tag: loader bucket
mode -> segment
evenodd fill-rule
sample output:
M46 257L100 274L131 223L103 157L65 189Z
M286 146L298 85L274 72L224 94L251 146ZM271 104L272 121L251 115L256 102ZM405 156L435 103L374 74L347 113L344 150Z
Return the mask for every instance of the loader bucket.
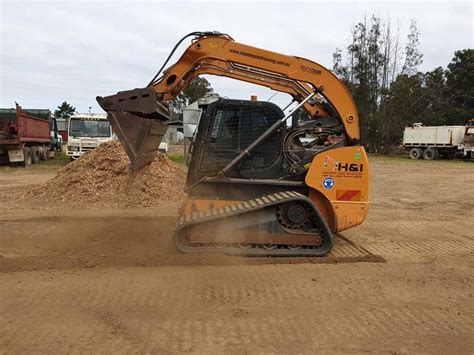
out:
M114 131L125 150L131 162L130 169L132 173L137 171L142 167L152 162L158 151L162 139L167 129L166 121L168 120L167 109L162 104L157 101L156 96L152 88L146 88L144 89L136 89L124 92L120 92L116 95L104 97L97 97L98 104L105 110Z

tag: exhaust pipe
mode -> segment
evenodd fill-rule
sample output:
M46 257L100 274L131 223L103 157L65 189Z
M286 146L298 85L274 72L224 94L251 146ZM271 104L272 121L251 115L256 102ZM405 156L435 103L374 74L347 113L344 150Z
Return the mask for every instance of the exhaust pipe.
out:
M107 117L114 131L125 150L131 162L130 171L134 173L144 166L151 163L154 159L158 151L161 141L167 130L168 110L164 105L159 102L155 91L151 88L144 88L120 92L115 95L103 97L98 96L96 99L99 104L107 113Z

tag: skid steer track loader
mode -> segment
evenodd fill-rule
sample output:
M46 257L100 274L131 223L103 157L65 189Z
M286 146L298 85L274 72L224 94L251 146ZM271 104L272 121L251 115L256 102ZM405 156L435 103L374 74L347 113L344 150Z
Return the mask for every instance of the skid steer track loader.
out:
M329 71L317 63L301 58L284 55L240 44L227 35L215 32L193 32L178 42L160 71L145 88L136 89L97 99L113 126L131 161L131 173L135 172L153 160L167 127L168 115L167 102L175 97L198 75L211 74L262 85L291 95L298 104L290 114L285 115L277 105L265 102L220 99L204 107L195 138L190 148L191 157L188 172L186 192L188 196L181 210L174 237L176 245L182 252L223 252L229 254L269 256L323 256L332 249L332 234L361 224L367 215L369 191L369 168L366 153L359 143L359 127L357 111L347 88ZM180 43L188 36L194 36L191 44L176 63L160 73Z

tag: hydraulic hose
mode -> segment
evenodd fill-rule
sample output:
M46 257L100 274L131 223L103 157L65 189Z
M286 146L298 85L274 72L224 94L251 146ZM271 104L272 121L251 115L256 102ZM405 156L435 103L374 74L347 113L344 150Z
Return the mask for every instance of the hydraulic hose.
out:
M196 31L188 34L181 38L175 45L165 61L162 66L155 75L147 86L147 87L155 85L158 81L157 79L175 52L176 50L185 39L192 36L198 37L209 36L211 35L216 36L225 36L231 39L232 39L229 35L225 34L215 31L210 31L204 32Z

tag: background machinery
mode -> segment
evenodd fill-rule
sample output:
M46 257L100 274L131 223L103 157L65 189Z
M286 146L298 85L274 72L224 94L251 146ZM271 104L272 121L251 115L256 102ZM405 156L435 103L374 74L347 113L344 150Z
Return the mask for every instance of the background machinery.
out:
M408 152L411 159L421 159L432 160L440 158L442 156L448 158L474 158L474 119L470 119L465 126L424 126L420 123L416 123L411 127L406 127L404 131L403 140L403 145Z
M68 133L66 149L66 155L70 157L71 161L79 158L87 152L96 148L101 144L114 139L114 136L112 128L105 114L89 113L76 113L70 117L68 127Z
M48 109L23 109L17 102L15 108L0 108L0 163L21 165L25 167L35 164L43 160L47 160L54 157L55 152L61 150L61 140L57 130L56 120Z
M347 89L337 77L321 65L306 59L281 54L237 43L227 35L215 32L193 32L179 41L160 70L146 87L97 98L130 158L132 174L153 160L166 129L168 114L167 101L174 99L197 75L208 74L217 75L261 85L290 94L298 104L292 113L285 115L278 106L267 102L220 99L204 107L190 152L191 156L186 187L188 196L181 210L174 238L178 248L185 252L202 252L215 251L243 255L320 256L329 252L333 244L333 234L361 224L366 217L369 203L369 166L364 148L359 145L359 120L354 103ZM180 43L187 37L194 37L190 45L176 63L161 72Z

